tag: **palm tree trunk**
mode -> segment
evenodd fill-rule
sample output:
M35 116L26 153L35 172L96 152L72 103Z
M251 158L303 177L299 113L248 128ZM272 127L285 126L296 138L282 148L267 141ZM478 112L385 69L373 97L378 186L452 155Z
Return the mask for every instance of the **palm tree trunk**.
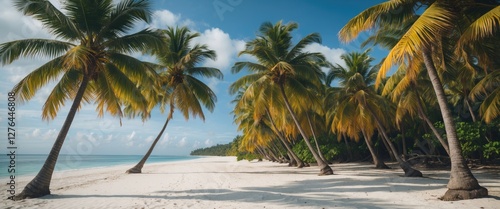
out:
M348 142L346 137L342 137L344 140L348 154L350 159L349 160L349 161L353 160L353 155L350 147L349 142Z
M288 110L298 129L311 152L317 163L320 168L320 172L319 175L332 175L333 171L329 165L321 159L312 146L306 134L297 119L297 118L290 105L283 86L281 84L280 87L280 91L282 96L284 100L285 105Z
M460 143L459 143L453 118L449 109L443 87L436 70L431 56L431 52L429 48L425 48L423 51L423 60L425 65L434 90L436 94L441 113L443 118L449 146L451 165L450 179L447 186L448 190L442 198L444 200L450 200L471 199L489 196L486 188L480 186L477 180L468 167L462 155L462 151Z
M289 167L296 166L297 166L297 162L296 162L294 157L292 156L291 152L287 151L287 153L289 160L289 165L288 165Z
M319 145L318 140L317 138L313 127L308 113L306 111L306 115L308 122L310 128L313 136L313 140L314 139L318 154L323 161L327 163L328 163L328 162L322 153Z
M468 99L466 98L465 97L465 102L469 112L472 118L473 122L476 122L477 120L473 110Z
M84 94L89 82L89 76L83 75L82 81L71 106L69 112L61 129L45 162L43 166L34 179L29 182L25 187L22 192L14 197L14 200L20 200L28 198L35 198L51 194L50 193L50 185L52 176L59 154L77 111L79 107Z
M373 162L374 163L376 168L379 169L389 169L389 168L379 157L376 153L374 149L373 145L371 141L364 130L362 130L362 133L368 148L372 156Z
M269 161L272 161L270 158L263 150L260 146L257 146L256 151L257 149L258 154L263 158Z
M303 168L305 165L303 161L299 158L293 150L288 142L277 128L277 127L272 118L269 111L266 106L266 112L269 119L274 130L275 130L276 134L278 137L282 142L286 148L287 150L293 158L293 160L295 160L297 168Z
M420 98L420 96L417 90L415 90L415 92L417 95L417 107L419 116L424 120L431 129L434 135L436 136L447 153L449 156L449 149L448 144L445 139L444 140L437 129L426 115L424 112L422 102Z
M284 160L284 158L281 152L280 151L279 147L274 143L272 141L270 142L269 151L270 149L272 154L273 153L276 159L279 163L284 163L283 158Z
M170 111L166 121L161 130L155 139L145 155L143 157L135 166L127 170L126 173L142 173L142 169L144 165L154 149L157 143L160 139L166 128L170 120L173 118L174 108L173 104L171 104L170 107Z
M386 140L382 140L383 143L391 158L391 160L394 160L392 161L396 160L395 154L391 148L390 147Z
M377 127L377 129L382 136L382 139L385 140L394 154L394 156L405 173L405 177L422 177L422 173L418 170L413 168L412 167L409 163L401 159L400 155L398 153L396 148L393 143L389 140L389 138L386 133L384 128L383 127L382 123L371 108L370 106L366 105L364 105L365 107L370 113L375 120Z
M264 148L263 146L263 151L264 149L270 158L272 162L279 162L278 158L276 156L273 151L269 148Z
M406 157L408 156L407 149L406 141L405 136L405 131L403 130L405 130L402 126L401 131L402 141L402 145L403 155L404 159L408 159Z

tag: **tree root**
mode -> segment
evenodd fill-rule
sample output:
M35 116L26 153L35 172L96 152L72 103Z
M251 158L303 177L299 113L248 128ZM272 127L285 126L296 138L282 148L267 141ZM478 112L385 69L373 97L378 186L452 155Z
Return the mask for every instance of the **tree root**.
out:
M418 170L411 168L407 169L404 169L405 175L405 177L423 177L423 174Z
M320 173L318 174L319 176L328 175L333 175L333 171L330 166L326 165L325 167L321 168Z
M440 200L447 201L452 201L463 200L479 198L487 197L488 195L488 191L487 189L483 187L479 187L479 188L471 190L456 190L448 189L444 195L443 197L439 198Z
M136 173L142 173L141 169L134 167L132 168L127 170L126 172L127 174Z

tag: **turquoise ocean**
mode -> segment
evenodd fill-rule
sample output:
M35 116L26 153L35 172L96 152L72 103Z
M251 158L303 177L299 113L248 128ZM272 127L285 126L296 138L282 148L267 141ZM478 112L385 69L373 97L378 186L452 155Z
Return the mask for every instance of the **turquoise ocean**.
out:
M143 155L62 155L59 156L56 166L55 171L69 170L73 170L89 168L110 167L108 166L125 165L129 164L132 165L138 163L142 156ZM16 155L15 164L15 176L32 175L36 175L44 163L48 155L34 154L23 154L21 155ZM169 162L180 161L199 158L195 156L165 156L151 155L146 163ZM0 178L6 178L10 175L8 171L10 163L10 158L5 154L1 154L3 155L0 159Z

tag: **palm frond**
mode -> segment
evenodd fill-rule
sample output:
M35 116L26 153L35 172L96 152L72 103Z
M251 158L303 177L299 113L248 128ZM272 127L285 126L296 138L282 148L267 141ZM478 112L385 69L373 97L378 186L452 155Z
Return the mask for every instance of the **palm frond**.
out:
M261 73L257 74L252 74L246 75L242 77L230 85L229 90L230 94L234 94L238 92L240 88L247 86L253 83L266 74L264 73Z
M483 120L487 123L489 123L500 116L500 87L499 87L489 94L485 99L481 105L479 111L481 115Z
M200 76L206 78L212 78L223 79L223 75L221 71L219 69L210 67L195 67L187 69L186 70L186 74L196 76Z
M457 49L458 51L462 49L463 45L465 45L470 42L474 42L490 37L496 33L494 32L500 30L500 6L497 6L491 10L475 20L472 24L469 25L465 31L461 34L460 38L457 43L458 48Z
M62 55L74 45L70 43L55 40L39 39L27 39L23 40L19 40L0 44L0 61L2 65L9 64L21 57L39 57L44 58L48 57L50 58Z
M144 52L149 51L163 44L161 33L157 30L147 29L143 30L133 34L123 36L115 39L111 39L103 44L104 45L114 51L121 53Z
M211 90L212 89L199 80L191 76L186 76L186 80L185 83L188 84L189 89L191 89L192 93L196 96L197 100L198 101L202 103L204 107L208 109L211 112L213 112L217 98L216 94ZM201 118L204 119L204 117ZM199 114L202 115L204 114Z
M61 73L65 71L62 65L63 60L61 56L50 61L36 69L29 74L25 77L18 83L14 87L12 91L17 95L17 101L21 102L25 102L31 99L35 95L38 90L47 84L51 81L55 81Z
M450 11L446 7L442 6L438 3L434 3L426 9L394 47L391 50L382 64L376 80L376 87L377 87L390 69L393 64L403 64L410 61L409 59L415 57L420 56L423 48L433 43L439 35L437 34L443 34L453 25L452 21L454 16L454 13Z
M57 115L58 110L59 112L60 107L64 106L65 101L71 99L75 96L81 82L82 77L82 73L76 70L70 69L72 70L67 71L64 75L52 90L42 108L42 120L53 120Z
M249 62L236 62L233 66L231 70L232 73L239 73L242 69L247 68L249 71L258 73L259 72L264 72L268 71L268 68L265 66L257 63Z
M100 31L98 36L103 36L109 38L114 38L124 33L133 28L134 23L141 20L148 23L150 20L151 13L149 1L143 0L125 0L118 3L111 11L109 19L110 21Z
M109 15L112 9L112 0L89 1L73 0L66 0L63 6L63 10L67 11L67 15L79 30L86 34L92 34L96 35L103 28L105 24L109 22Z
M51 1L41 0L14 0L14 6L25 15L32 16L36 19L40 20L45 27L48 28L51 33L55 35L59 38L63 38L69 40L76 40L83 35L81 33L78 28L72 21L72 20L52 5Z
M414 5L414 1L410 0L391 0L379 4L369 8L363 11L359 14L353 18L341 29L338 34L339 38L342 42L349 42L356 38L358 34L364 31L367 31L381 25L393 24L400 23L405 21L413 16L413 12L407 12L412 10ZM392 11L401 11L396 14Z

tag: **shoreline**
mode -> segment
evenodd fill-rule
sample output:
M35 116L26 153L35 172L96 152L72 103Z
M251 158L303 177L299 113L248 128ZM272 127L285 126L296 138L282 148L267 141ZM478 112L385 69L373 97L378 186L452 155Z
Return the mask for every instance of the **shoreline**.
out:
M99 169L106 168L112 166L129 165L133 166L144 156L140 155L66 155L64 154L59 156L60 159L58 161L55 168L55 172L74 171L85 169ZM134 161L108 162L104 163L109 163L108 165L104 164L97 164L93 161L91 164L87 164L83 163L77 166L67 164L74 164L74 162L67 162L71 160L63 157L76 157L81 158L82 156L85 157L111 156L124 157L138 157ZM188 155L184 156L164 155L152 155L148 160L147 164L170 162L189 160L200 158L200 156L194 156ZM19 177L30 176L34 177L39 171L45 160L48 154L22 154L25 156L38 156L43 158L44 160L39 162L40 164L37 165L37 169L27 173L25 172L20 174L16 172L16 178ZM5 179L9 179L9 173L5 172L0 174L0 181ZM157 161L159 157L164 157L168 159L164 161ZM20 165L18 164L27 163L22 161L20 162L15 162L18 167ZM79 159L75 162L81 162L89 159ZM171 158L176 158L173 160L169 159ZM116 160L114 159L106 159L109 160ZM153 160L153 162L149 161ZM18 168L16 171L20 169Z
M423 170L425 178L411 178L399 177L402 173L401 169L377 170L371 164L358 163L332 164L335 175L325 176L317 176L318 170L316 166L299 169L280 164L265 161L261 162L236 161L236 157L200 157L200 158L180 161L151 163L144 166L142 174L125 174L126 169L134 165L119 165L106 168L55 172L53 178L51 188L52 194L41 198L18 201L1 201L0 208L333 208L482 208L486 209L498 207L500 203L500 174L487 170L472 170L482 186L488 188L491 196L487 198L450 202L441 201L436 198L444 194L450 171ZM31 180L32 176L17 179L17 192L20 192L27 182ZM2 182L0 198L7 199L6 184Z
M113 169L114 170L120 168L124 168L124 174L127 169L128 169L136 164L137 163L126 163L122 164L111 165L107 166L105 165L93 167L88 167L69 169L55 170L53 174L53 176L60 175L68 175L66 174L72 175L73 173L86 172L94 172L98 173L104 170L109 170ZM149 165L153 166L157 164L173 163L194 160L201 158L208 157L210 156L198 156L198 157L191 159L184 159L172 161L158 162L154 162L148 163L147 161L144 167L145 167ZM18 179L19 178L24 184L28 183L23 181L29 181L35 177L38 172L38 171L34 173L16 175L16 179ZM0 182L3 182L9 180L9 179L8 175L4 177L0 177ZM57 168L57 163L56 166Z

